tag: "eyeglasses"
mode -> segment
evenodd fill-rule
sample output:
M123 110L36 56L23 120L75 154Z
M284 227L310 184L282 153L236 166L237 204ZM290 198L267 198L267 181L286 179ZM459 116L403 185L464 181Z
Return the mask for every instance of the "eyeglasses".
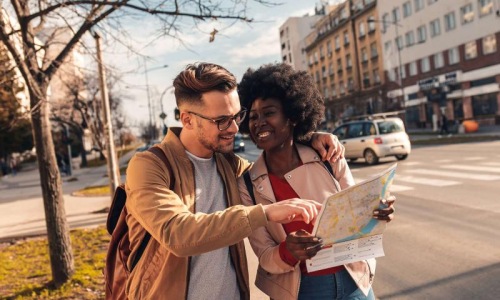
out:
M189 111L187 112L193 114L201 118L208 120L217 125L217 126L220 132L221 131L225 130L231 126L233 119L239 127L240 123L241 124L245 117L247 112L244 108L241 111L236 114L232 116L223 116L215 119L207 117L197 113Z

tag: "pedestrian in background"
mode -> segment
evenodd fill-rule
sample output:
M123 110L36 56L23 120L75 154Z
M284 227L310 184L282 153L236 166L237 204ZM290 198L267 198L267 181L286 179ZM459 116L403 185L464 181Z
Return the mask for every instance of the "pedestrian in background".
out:
M250 173L256 203L265 204L278 203L285 199L302 197L316 199L321 202L329 196L355 184L345 158L330 164L334 177L329 172L313 149L297 143L309 136L319 125L324 115L324 102L310 75L303 71L296 71L287 63L265 65L256 70L249 69L244 75L238 87L241 102L241 106L249 108L249 117L241 124L241 132L250 133L251 140L263 151L251 168ZM253 249L259 259L259 268L257 272L256 285L273 299L375 299L371 286L375 271L375 259L356 262L310 273L306 269L305 260L315 256L322 246L321 237L312 236L313 225L302 222L294 222L287 224L268 223L265 227L257 229L250 235L249 239ZM392 219L394 210L392 204L395 199L391 197L388 208L374 210L374 218L388 222ZM254 203L247 189L243 178L239 178L242 202L249 205Z

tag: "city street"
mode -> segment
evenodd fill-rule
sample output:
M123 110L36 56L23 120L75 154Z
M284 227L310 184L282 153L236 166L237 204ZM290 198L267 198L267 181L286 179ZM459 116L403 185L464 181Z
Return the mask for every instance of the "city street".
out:
M398 168L392 191L397 196L395 220L389 224L384 237L385 257L379 258L374 287L377 297L381 299L495 299L500 291L498 280L500 273L500 204L498 196L500 177L500 141L424 147L415 147L407 160L398 162L393 158L383 158L378 166L366 166L362 160L349 163L356 181L361 181L397 162ZM4 178L0 184L0 210L2 214L0 221L0 238L15 235L35 235L46 231L37 170L22 171L14 178ZM69 223L71 227L86 227L104 224L106 215L91 213L108 205L109 197L72 197L67 194L86 185L106 184L105 167L75 171L79 181L63 183ZM260 154L251 141L246 140L246 151L240 155L252 161ZM247 250L252 284L258 263L249 245ZM269 298L252 285L252 299L259 300Z
M384 237L384 248L387 256L378 259L377 273L375 278L374 291L379 299L496 299L500 291L498 280L500 276L500 215L499 189L500 177L500 141L493 142L473 143L414 148L407 160L398 162L398 168L392 191L397 198L396 206L397 210L395 220L389 224ZM381 164L369 167L361 160L350 164L355 179L358 183L396 162L394 158L381 159ZM244 156L253 160L260 152L249 142Z

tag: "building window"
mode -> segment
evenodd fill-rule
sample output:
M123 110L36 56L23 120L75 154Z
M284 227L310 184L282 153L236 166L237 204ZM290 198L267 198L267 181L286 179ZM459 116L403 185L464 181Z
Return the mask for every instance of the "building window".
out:
M487 115L495 115L498 110L498 106L496 93L492 93L488 94L485 94L471 97L472 107L474 116Z
M386 53L390 53L392 52L391 49L392 51L391 47L392 49L391 45L391 41L387 41L386 43L385 41L384 48L384 52Z
M403 17L405 18L411 15L412 14L412 10L411 3L410 1L406 1L408 2L403 3Z
M365 47L364 46L361 50L361 58L362 62L367 62L368 60L368 56L367 51Z
M382 17L382 23L381 21L382 25L381 23L382 29L382 33L385 33L390 23L389 16L388 12L387 14L386 12Z
M482 43L483 53L484 55L493 53L497 51L497 46L495 34L492 34L487 36L482 39Z
M392 82L396 81L396 76L395 69L389 69L388 72L388 77L389 81L393 81Z
M340 81L339 84L340 93L341 95L345 94L345 86L343 81Z
M465 44L465 58L466 60L476 58L477 56L477 48L476 41L472 41Z
M334 75L334 68L333 63L330 63L329 66L329 75L332 76Z
M376 42L372 42L370 46L371 58L374 58L378 56L377 46Z
M352 63L351 56L352 55L348 54L346 56L346 68L352 68Z
M430 71L430 62L428 57L426 57L421 59L421 69L422 73L424 73Z
M354 89L354 83L353 78L348 78L347 88L349 92L352 92Z
M369 74L368 72L364 72L363 75L363 84L365 88L368 88L370 85L370 79Z
M344 46L350 45L349 44L349 35L348 31L344 31Z
M320 72L318 71L316 71L315 74L316 81L317 83L320 82Z
M448 50L448 57L449 63L450 65L455 64L460 62L459 51L459 49L457 48L452 48Z
M415 44L414 32L412 31L410 31L405 34L406 44L406 46L409 47Z
M474 19L474 13L472 4L468 4L460 8L461 13L462 23L463 24L471 23Z
M396 44L398 49L400 50L402 49L404 45L403 44L403 38L402 36L398 36L395 41Z
M410 76L414 76L417 75L417 63L418 62L414 61L409 64L409 74Z
M337 92L335 84L331 84L331 87L332 97L336 97L337 96Z
M319 54L321 59L324 59L324 47L321 45L319 48Z
M424 0L414 0L415 13L416 12L417 12L423 9L424 7Z
M342 72L342 61L339 57L339 59L337 59L337 70L338 72Z
M326 66L322 66L322 75L323 79L326 79L327 77L327 73Z
M375 31L375 27L376 27L375 21L373 17L374 16L371 16L367 19L370 20L371 20L371 22L367 22L368 24L368 32L372 32Z
M399 75L400 79L402 79L406 78L406 71L404 66L400 66L399 69Z
M372 73L373 73L374 84L375 83L377 84L380 83L380 79L379 70L377 69L373 69Z
M392 10L392 19L394 23L400 22L401 18L399 7L397 7Z
M439 53L438 53L433 56L434 64L434 68L440 68L444 66L444 60L442 52L441 52Z
M324 89L324 98L327 99L329 98L329 90L326 86Z
M445 30L448 31L452 30L456 28L455 14L454 12L450 12L444 16Z
M314 62L313 57L314 56L310 55L308 61L309 59L309 66L312 66Z
M417 28L417 35L418 43L424 43L426 40L426 29L425 25L423 25Z
M435 37L439 35L440 35L441 31L440 30L440 19L436 19L430 22L430 33L431 37Z
M489 14L493 12L493 1L491 0L478 0L478 4L479 16L481 16L481 17Z
M339 50L340 48L340 37L337 35L335 38L335 50Z
M359 37L364 37L366 33L365 30L365 24L364 22L360 22L359 25Z

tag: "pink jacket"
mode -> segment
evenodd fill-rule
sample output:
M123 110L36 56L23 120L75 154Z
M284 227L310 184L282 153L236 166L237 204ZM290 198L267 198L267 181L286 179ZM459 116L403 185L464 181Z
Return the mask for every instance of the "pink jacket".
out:
M250 243L259 260L259 266L255 283L258 288L274 299L297 299L301 274L299 264L291 266L281 260L279 253L279 244L286 239L286 234L281 224L271 222L264 227L260 227L249 236ZM319 155L311 148L301 145L296 145L303 165L286 174L285 177L288 182L301 198L322 201L338 191L332 177L321 161ZM257 160L250 171L250 175L254 188L254 194L257 203L268 204L276 202L269 177L263 154ZM360 288L366 294L369 290L373 281L376 263L374 258L370 260L352 263L345 265L346 269ZM345 159L331 165L342 190L354 184L354 180ZM254 204L249 195L242 177L238 181L242 202L246 205Z

